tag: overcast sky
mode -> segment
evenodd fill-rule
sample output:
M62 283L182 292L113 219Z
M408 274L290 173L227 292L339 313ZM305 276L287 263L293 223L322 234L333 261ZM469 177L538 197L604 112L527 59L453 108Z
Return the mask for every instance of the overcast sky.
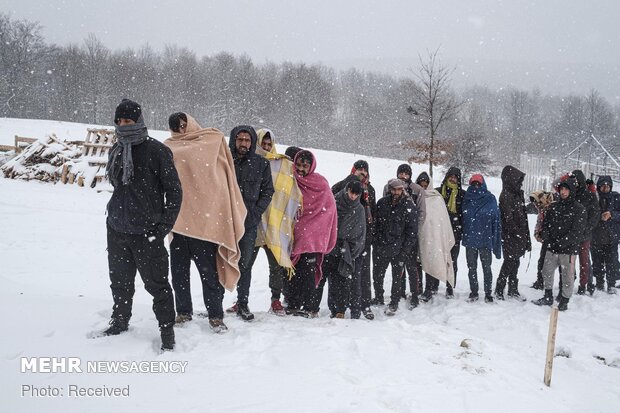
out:
M548 93L585 93L594 87L614 103L620 103L620 1L547 0L531 1L466 0L424 1L308 0L186 1L128 0L82 1L0 0L0 10L15 19L26 19L40 22L46 41L57 44L80 43L92 32L111 49L137 48L147 43L158 50L168 43L191 48L200 56L224 51L249 55L256 63L290 61L320 62L340 69L352 66L406 76L408 68L416 66L418 54L441 46L440 55L444 62L456 68L454 82L457 87L478 83L496 87L512 85L527 89L537 87Z

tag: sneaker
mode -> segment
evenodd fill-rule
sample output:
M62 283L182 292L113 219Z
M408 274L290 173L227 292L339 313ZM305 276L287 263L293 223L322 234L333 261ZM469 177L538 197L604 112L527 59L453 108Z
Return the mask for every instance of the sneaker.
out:
M161 351L170 351L174 350L175 344L175 337L173 325L168 325L170 326L160 327L161 345Z
M254 314L250 312L249 308L247 304L236 304L237 310L236 314L240 317L245 321L250 321L254 319Z
M380 306L386 305L384 304L384 300L385 299L376 297L371 300L371 305Z
M505 299L503 292L497 291L495 293L495 298L498 300L504 301Z
M391 305L388 305L384 312L386 316L394 316L398 309L398 306L393 304L389 304Z
M118 335L128 330L128 323L125 322L121 320L112 318L109 323L111 325L105 330L101 333L102 335L107 336Z
M522 297L518 290L512 290L514 291L510 291L507 293L508 297L514 299L518 301L526 301L526 298Z
M209 325L212 331L215 333L219 334L224 333L228 331L228 327L225 324L222 319L212 318L214 319L209 319Z
M176 324L182 324L189 321L192 321L192 315L190 314L178 313L180 314L177 314L175 321Z
M408 309L411 311L419 306L419 301L418 297L414 297L412 294L412 297L409 303Z
M282 316L286 315L286 312L280 301L281 300L273 300L271 304L269 311L269 312L278 316Z
M335 313L333 318L339 319L343 319L345 318L345 314L344 313L338 312L339 313Z
M476 293L470 293L468 298L467 301L470 302L474 302L479 300L479 295Z
M298 316L311 319L314 318L318 318L320 313L316 312L309 311L302 309L298 310L296 310L298 311L292 315L297 316Z
M446 297L447 299L451 299L454 298L454 292L452 287L448 286L446 289Z
M237 303L234 303L233 306L230 307L225 310L227 314L228 313L237 313L238 309Z
M366 308L362 310L362 313L365 318L369 320L374 320L374 314L370 308Z
M486 294L485 297L485 303L492 303L494 302L493 297L491 294Z
M612 286L608 287L607 292L609 294L614 295L612 294L617 294L617 291L615 287L610 287Z

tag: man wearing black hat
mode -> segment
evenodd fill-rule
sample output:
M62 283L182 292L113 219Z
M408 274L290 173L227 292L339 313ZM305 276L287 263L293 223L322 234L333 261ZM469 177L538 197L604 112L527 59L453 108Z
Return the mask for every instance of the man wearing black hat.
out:
M125 98L116 109L114 120L117 140L110 152L106 170L107 177L115 189L107 206L107 236L109 271L114 304L110 327L104 331L103 335L117 335L127 330L131 316L136 270L140 273L146 289L153 297L153 309L161 330L162 350L173 350L175 342L173 326L175 318L174 299L168 279L168 254L164 244L164 238L173 227L181 206L182 190L170 149L161 143L149 137L139 104Z
M359 300L362 311L365 318L370 320L374 319L374 315L370 307L372 295L371 288L371 249L375 224L376 211L377 209L375 189L370 182L368 161L362 160L357 160L353 165L351 172L346 178L332 186L331 190L335 195L345 188L348 183L354 181L359 181L362 185L363 190L360 201L365 210L366 224L366 234L364 251L357 257L355 266L356 270L352 283L352 300ZM361 292L361 297L356 295Z

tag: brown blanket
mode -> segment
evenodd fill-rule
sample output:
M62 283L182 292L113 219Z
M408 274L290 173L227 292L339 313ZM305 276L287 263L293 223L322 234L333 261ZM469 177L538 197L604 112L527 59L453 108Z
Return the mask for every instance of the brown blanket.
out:
M186 114L188 119L187 132L183 134L173 132L171 137L164 142L173 152L175 166L182 184L184 196L180 212L172 231L189 237L212 242L218 245L216 260L219 281L226 290L233 291L240 277L238 263L240 256L238 244L244 233L244 224L246 209L237 183L233 160L223 133L214 128L203 128L190 116Z

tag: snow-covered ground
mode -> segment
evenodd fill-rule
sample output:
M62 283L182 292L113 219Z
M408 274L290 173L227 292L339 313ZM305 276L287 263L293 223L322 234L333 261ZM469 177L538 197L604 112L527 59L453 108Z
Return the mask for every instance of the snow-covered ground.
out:
M88 334L107 326L112 304L108 278L105 232L105 207L110 194L69 185L16 181L0 178L0 300L5 320L0 349L0 412L106 412L110 411L189 412L269 412L278 411L311 412L539 412L615 412L620 407L620 297L600 293L592 297L575 296L559 319L556 351L569 357L555 357L551 388L542 384L550 309L512 300L493 304L465 302L469 292L463 248L460 255L456 299L448 300L441 293L431 302L409 312L403 302L397 315L389 318L376 308L376 320L330 320L324 301L320 319L278 317L267 313L270 299L267 260L261 252L254 267L250 303L257 319L249 324L227 315L228 335L214 335L209 329L207 320L198 318L176 329L177 345L175 352L159 354L160 339L149 296L137 276L133 316L128 334L89 340ZM21 373L21 357L79 357L84 364L90 361L187 361L185 373ZM372 180L379 193L400 162L348 154L317 151L318 169L332 184L346 176L356 158L368 159ZM3 135L44 135L56 128L59 122L0 119L0 130ZM539 244L533 241L534 252L523 260L520 270L521 292L530 299L542 294L527 287L535 280ZM71 385L82 387L129 387L129 397L74 397L67 394ZM197 312L204 308L198 275L192 268L193 299ZM59 388L62 397L34 397L24 386L40 389ZM63 124L72 138L84 138L86 125ZM498 179L488 179L489 188L498 196L502 185ZM236 295L226 292L224 305L231 305ZM501 261L493 261L494 278L498 274ZM415 176L424 169L422 165L413 165ZM461 347L462 340L469 339L470 348ZM389 270L385 283L390 286Z

